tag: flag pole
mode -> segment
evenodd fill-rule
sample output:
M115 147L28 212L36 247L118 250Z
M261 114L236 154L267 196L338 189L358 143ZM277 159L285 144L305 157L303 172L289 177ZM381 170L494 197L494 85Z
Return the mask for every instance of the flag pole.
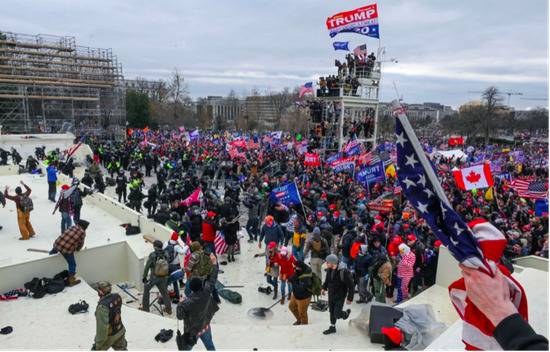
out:
M410 139L409 141L418 157L420 162L426 173L427 178L431 183L435 191L441 200L449 207L451 206L437 177L433 169L431 164L427 158L421 145L401 105L397 99L392 102L394 112L401 123L407 135ZM397 93L397 89L394 82L394 87Z

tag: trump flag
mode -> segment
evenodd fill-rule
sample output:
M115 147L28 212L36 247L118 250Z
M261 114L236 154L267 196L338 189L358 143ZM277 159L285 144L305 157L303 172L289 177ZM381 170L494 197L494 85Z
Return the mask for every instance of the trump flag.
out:
M327 18L326 24L330 37L333 37L340 33L348 32L355 33L372 37L379 38L379 30L377 6L376 4L372 4L349 11L339 13Z
M304 165L307 166L320 166L321 164L319 155L315 153L305 153Z
M269 198L270 202L275 203L281 203L287 206L294 204L301 204L301 198L297 186L295 182L289 182L275 188L270 192Z

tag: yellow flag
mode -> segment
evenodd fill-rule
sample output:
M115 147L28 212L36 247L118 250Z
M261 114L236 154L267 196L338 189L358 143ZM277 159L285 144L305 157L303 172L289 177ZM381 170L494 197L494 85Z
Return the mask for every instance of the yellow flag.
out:
M391 164L386 168L385 173L387 177L396 177L396 172L395 168L393 164Z
M493 192L493 188L491 186L485 193L485 199L488 201L492 201L494 198Z

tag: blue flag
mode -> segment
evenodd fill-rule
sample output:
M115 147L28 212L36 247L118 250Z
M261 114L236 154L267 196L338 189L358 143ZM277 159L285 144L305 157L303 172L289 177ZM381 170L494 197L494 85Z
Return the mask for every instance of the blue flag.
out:
M270 202L275 203L279 202L287 206L294 204L301 204L301 198L297 186L295 182L289 182L275 188L271 191L269 196Z
M336 153L326 158L326 160L325 160L327 164L330 164L334 162L339 159L340 159L341 155L341 153Z
M335 50L340 50L349 51L348 44L349 46L349 42L333 42L334 51Z
M535 216L539 217L544 216L548 216L549 206L549 200L547 199L539 199L535 201Z
M364 185L367 185L371 183L384 181L385 177L384 167L382 161L381 161L373 165L362 168L356 175L356 180Z

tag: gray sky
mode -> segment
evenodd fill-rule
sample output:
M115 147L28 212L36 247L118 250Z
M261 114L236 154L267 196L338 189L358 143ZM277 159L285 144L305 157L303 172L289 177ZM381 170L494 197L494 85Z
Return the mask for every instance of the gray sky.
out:
M253 87L263 92L297 86L327 73L335 73L334 59L344 57L344 51L333 52L332 41L350 41L350 48L366 42L369 50L378 48L378 40L355 34L340 34L330 39L324 22L329 15L373 3L369 1L303 0L165 0L161 1L139 0L3 0L0 13L0 30L32 34L73 35L79 45L112 48L122 64L125 77L167 78L175 67L183 73L192 96L226 95L232 87L240 95L248 94ZM395 98L392 81L396 83L406 102L439 102L454 106L479 97L467 91L478 91L495 84L500 90L522 92L525 98L548 97L548 0L480 0L448 1L378 0L381 44L386 47L386 57L398 58L398 64L385 64L383 71L381 100L388 101ZM519 108L547 105L548 101L530 101L512 97L511 104Z

